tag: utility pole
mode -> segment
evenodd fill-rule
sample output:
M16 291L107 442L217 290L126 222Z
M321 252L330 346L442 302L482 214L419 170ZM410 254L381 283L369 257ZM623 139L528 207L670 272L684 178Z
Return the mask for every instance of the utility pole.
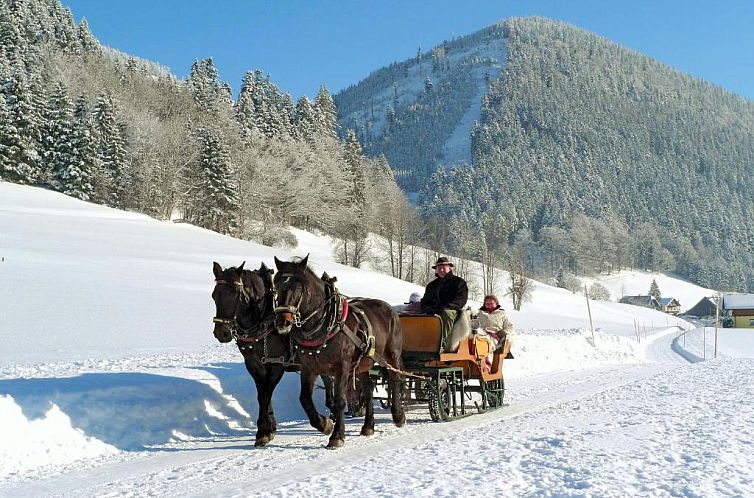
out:
M714 356L716 359L717 355L718 334L719 320L719 315L720 305L722 298L719 292L717 297L716 314L715 326L714 347Z
M594 336L594 331L592 318L589 301L587 287L585 284L584 289L587 306L589 320L592 339L592 345L596 347L596 344Z

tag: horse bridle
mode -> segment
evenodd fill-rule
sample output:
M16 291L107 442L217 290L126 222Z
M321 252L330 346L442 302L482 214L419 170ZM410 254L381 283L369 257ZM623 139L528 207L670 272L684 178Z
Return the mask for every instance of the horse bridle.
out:
M238 299L234 311L233 318L229 318L213 317L213 323L222 324L228 326L234 339L238 339L242 336L248 336L250 332L260 331L265 321L263 318L256 323L247 328L243 328L238 321L239 309L242 305L246 305L247 310L253 300L257 302L263 302L268 291L259 299L253 299L244 285L242 278L231 281L223 279L215 279L216 285L220 284L231 285L237 289L238 293ZM263 315L262 306L256 306L262 311L259 315ZM274 291L273 293L273 305L274 303Z
M324 324L329 318L331 322L327 328L330 329L337 318L337 307L340 296L331 283L326 281L325 290L326 295L322 302L311 311L303 320L299 309L304 296L303 290L295 306L275 306L274 311L275 315L283 315L286 320L292 322L295 327L298 328L305 337L312 335L321 329ZM324 310L324 313L320 319L320 323L316 324L311 331L307 332L303 328L320 310ZM335 309L332 313L328 313L327 307L333 302ZM276 305L277 303L277 289L273 289ZM293 277L296 275L285 275L284 276Z
M285 320L292 322L294 326L300 328L312 316L311 314L303 321L302 321L299 309L305 293L303 291L298 301L295 306L288 305L284 306L277 306L278 290L273 286L273 290L275 301L275 306L273 311L275 315L284 315ZM295 277L295 275L281 275L289 279Z

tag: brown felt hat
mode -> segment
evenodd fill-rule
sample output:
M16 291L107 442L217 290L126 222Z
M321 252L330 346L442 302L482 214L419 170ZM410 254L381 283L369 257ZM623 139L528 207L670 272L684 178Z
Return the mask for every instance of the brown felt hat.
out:
M432 267L432 269L436 269L437 265L438 266L446 265L452 267L454 266L452 262L446 257L442 256L444 257L439 257L438 259Z

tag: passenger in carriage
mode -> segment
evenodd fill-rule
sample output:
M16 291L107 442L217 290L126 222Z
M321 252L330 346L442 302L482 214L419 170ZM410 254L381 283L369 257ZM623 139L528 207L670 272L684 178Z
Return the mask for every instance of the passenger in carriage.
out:
M408 301L403 311L407 313L417 313L421 312L421 301L422 295L418 292L413 292L410 296Z
M439 315L442 325L443 345L445 343L455 322L460 317L460 312L466 305L468 298L468 287L464 279L453 274L452 270L454 265L447 257L440 257L432 267L436 273L436 278L427 285L420 303L422 313Z
M494 295L488 295L484 297L484 303L477 316L472 322L472 327L476 330L480 330L494 341L495 347L495 353L502 353L506 339L510 341L514 332L513 325L502 307L500 306L498 298Z

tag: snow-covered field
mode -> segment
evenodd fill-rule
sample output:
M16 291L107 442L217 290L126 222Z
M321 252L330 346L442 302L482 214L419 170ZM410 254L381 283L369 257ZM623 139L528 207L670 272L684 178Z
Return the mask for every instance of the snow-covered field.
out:
M298 403L298 376L287 373L274 398L280 433L267 449L254 449L255 391L234 346L218 344L212 335L212 261L228 266L247 261L247 266L308 253L315 269L337 275L339 288L347 294L374 296L398 304L419 287L383 275L334 264L327 239L298 231L299 247L289 252L229 238L184 224L175 224L80 202L55 193L0 182L0 496L326 496L489 496L754 496L753 381L754 331L721 329L714 359L714 329L695 329L685 322L651 310L608 302L590 302L595 331L592 346L585 297L538 283L532 301L510 316L519 332L512 360L506 362L507 407L443 424L431 423L425 406L410 406L406 428L394 428L386 413L379 413L375 437L359 437L360 420L349 420L345 449L325 451L326 438L310 428ZM614 295L645 293L654 277L663 293L689 307L711 291L662 275L627 272L600 279Z

